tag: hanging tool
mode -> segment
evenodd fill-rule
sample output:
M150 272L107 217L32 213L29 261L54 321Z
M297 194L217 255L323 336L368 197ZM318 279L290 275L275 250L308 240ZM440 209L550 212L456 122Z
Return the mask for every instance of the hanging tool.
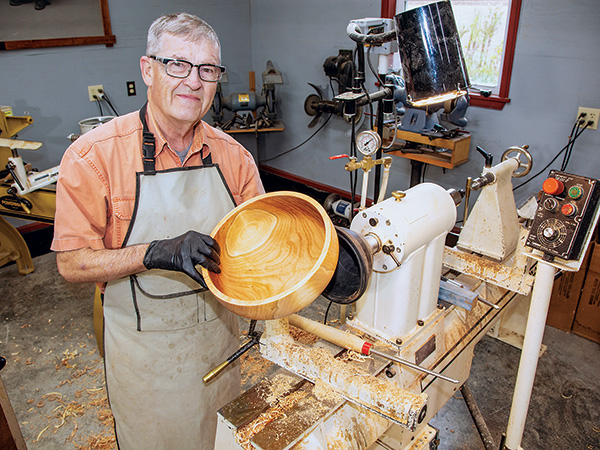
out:
M344 331L325 325L319 323L295 314L288 316L289 324L304 330L341 347L352 350L367 356L373 354L411 368L455 384L459 384L459 381L422 367L399 357L387 354L373 349L373 344L359 337Z
M251 320L249 330L247 335L250 339L241 347L224 361L205 375L203 378L203 383L208 383L219 374L228 366L237 359L249 350L255 345L259 344L262 332L258 331L255 331L257 320Z

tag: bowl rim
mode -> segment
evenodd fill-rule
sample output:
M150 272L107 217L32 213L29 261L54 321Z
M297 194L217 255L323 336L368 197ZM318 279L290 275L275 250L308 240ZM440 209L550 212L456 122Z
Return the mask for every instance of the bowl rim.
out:
M203 267L201 269L203 278L209 290L221 301L232 305L245 307L258 306L262 306L276 301L289 296L298 291L320 269L324 260L328 255L332 245L332 237L336 231L330 218L322 206L313 198L305 194L293 191L276 191L259 195L248 200L239 205L222 218L211 233L211 237L214 237L221 229L225 223L242 211L242 208L269 198L278 197L294 197L304 201L312 206L318 213L325 228L324 245L318 259L304 277L291 287L273 296L258 300L248 300L238 299L225 294L225 293L216 287L211 278L211 273Z

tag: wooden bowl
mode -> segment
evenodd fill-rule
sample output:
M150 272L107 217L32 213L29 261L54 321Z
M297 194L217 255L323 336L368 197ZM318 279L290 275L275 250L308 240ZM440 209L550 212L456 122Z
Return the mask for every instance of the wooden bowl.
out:
M283 191L264 194L247 201L233 210L220 221L210 235L220 244L221 274L216 274L202 268L202 274L209 289L226 308L238 315L249 319L266 320L281 318L299 311L317 298L329 283L335 271L339 252L337 234L329 217L319 203L306 195L294 192Z

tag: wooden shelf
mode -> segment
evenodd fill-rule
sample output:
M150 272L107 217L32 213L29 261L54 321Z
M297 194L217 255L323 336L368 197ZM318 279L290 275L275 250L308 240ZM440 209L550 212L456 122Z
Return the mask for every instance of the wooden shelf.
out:
M430 147L434 149L439 148L447 149L447 151L441 152L434 151L430 152L416 153L403 152L399 149L386 152L388 154L402 157L445 168L451 169L469 160L470 135L456 137L451 139L433 138L417 133L401 130L396 130L396 138Z
M248 133L260 133L271 132L284 131L285 127L281 121L275 121L273 127L254 129L256 128L234 128L226 130L225 129L225 133L229 134Z

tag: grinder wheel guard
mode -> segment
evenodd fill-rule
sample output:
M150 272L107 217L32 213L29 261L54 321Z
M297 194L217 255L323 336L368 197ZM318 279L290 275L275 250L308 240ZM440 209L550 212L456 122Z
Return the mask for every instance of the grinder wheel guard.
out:
M339 252L338 263L332 279L322 294L327 299L335 303L342 304L350 304L355 302L363 295L367 288L372 273L373 259L372 250L363 236L347 228L336 226L339 244Z

